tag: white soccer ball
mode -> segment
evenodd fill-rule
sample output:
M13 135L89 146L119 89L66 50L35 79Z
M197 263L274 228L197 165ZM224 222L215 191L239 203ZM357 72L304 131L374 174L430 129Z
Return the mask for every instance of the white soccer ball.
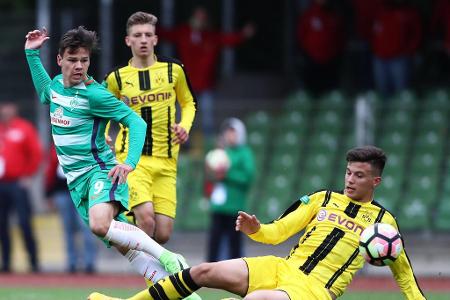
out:
M371 264L377 266L383 266L392 264L403 251L403 244L401 236L395 228L389 224L383 223L375 223L364 230L360 237L359 250L364 259Z
M229 168L231 164L230 160L225 150L218 148L216 149L210 150L207 154L206 153L205 162L208 168L214 172L226 172Z

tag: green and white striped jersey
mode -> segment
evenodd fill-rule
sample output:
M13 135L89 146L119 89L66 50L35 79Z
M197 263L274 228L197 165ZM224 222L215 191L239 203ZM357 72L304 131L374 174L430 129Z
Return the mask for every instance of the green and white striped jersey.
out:
M105 140L105 128L108 121L113 120L119 122L128 117L138 118L143 124L142 145L145 135L145 122L126 105L115 97L100 84L90 78L73 87L65 88L63 82L62 74L56 76L50 81L42 73L43 69L39 56L39 52L33 52L34 50L26 50L28 60L34 82L42 103L49 104L52 135L58 158L66 176L69 188L73 188L86 177L92 169L108 170L117 164L115 157ZM137 151L137 158L126 161L134 168L137 163L142 146Z

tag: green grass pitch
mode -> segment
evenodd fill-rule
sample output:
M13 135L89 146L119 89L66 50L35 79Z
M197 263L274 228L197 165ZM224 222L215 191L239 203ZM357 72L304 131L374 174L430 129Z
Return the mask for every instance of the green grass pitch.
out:
M79 300L86 299L89 294L94 291L102 292L111 296L122 297L128 297L139 290L134 289L109 289L101 288L97 289L93 288L86 289L86 288L75 289L71 288L0 288L0 299L5 300ZM369 300L377 300L381 299L386 300L397 300L404 299L400 293L396 292L371 292L349 292L339 299L346 300L358 300L362 299ZM206 289L202 289L199 293L203 300L215 300L234 296L231 294L216 290ZM426 294L428 300L439 300L450 299L450 293L442 293L430 292Z

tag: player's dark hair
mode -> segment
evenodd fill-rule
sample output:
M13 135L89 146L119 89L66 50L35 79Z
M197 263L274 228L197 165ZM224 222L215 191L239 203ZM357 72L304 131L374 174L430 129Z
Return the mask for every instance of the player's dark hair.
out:
M133 13L128 19L126 25L126 30L128 35L130 27L134 26L135 25L149 24L155 26L158 21L157 17L149 13L148 13L140 11Z
M367 146L357 147L349 150L346 155L346 162L366 162L370 164L375 172L375 175L380 176L382 174L387 158L383 150L374 146L369 145Z
M66 49L68 49L68 53L74 53L77 49L81 48L85 48L90 53L98 49L98 39L96 31L90 31L86 29L82 26L77 27L79 28L75 28L68 31L61 37L59 44L59 48L58 52L62 57Z

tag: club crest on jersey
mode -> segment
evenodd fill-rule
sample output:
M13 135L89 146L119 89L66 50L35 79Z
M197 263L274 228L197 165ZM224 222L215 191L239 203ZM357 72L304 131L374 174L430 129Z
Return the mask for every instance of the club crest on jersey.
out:
M78 105L79 104L78 97L78 91L77 93L70 101L70 109L72 112L74 108L75 109Z
M59 106L59 107L55 109L53 113L50 113L51 120L51 124L54 125L61 126L65 127L70 126L70 120L64 119L64 110L62 106Z
M155 77L156 77L155 80L156 83L160 85L164 83L164 78L162 73L157 73Z

